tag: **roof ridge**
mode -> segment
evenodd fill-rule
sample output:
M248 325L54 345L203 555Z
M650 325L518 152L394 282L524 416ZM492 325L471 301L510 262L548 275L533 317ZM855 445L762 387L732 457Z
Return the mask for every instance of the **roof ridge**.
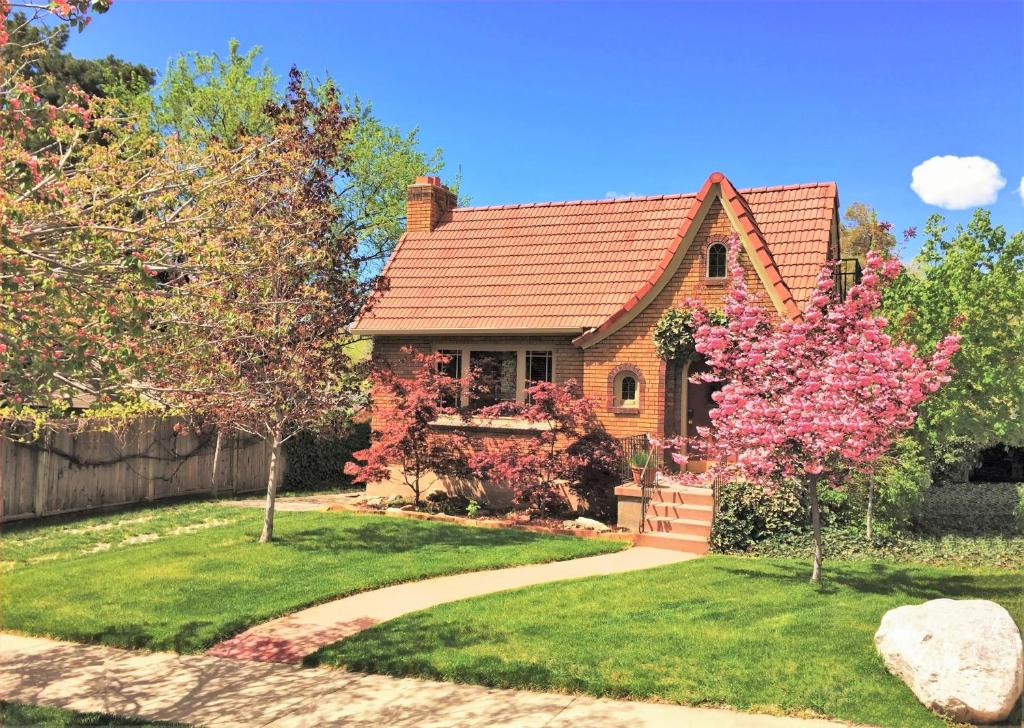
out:
M506 204L456 207L451 211L483 211L509 209L519 209L576 205L596 205L620 202L629 202L652 201L691 198L697 197L699 192L690 193L671 193L655 195L591 199L585 199L523 203L510 203ZM739 193L785 191L822 187L834 187L838 185L835 181L823 181L783 185L767 186L747 188L736 188Z

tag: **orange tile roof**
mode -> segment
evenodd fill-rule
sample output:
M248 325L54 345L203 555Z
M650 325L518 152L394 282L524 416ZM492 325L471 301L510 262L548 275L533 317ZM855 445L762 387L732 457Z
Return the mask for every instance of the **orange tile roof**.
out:
M819 183L735 190L725 177L715 172L698 193L637 198L458 208L431 232L405 234L385 270L390 287L355 325L355 331L377 333L481 331L496 332L519 330L577 333L600 327L628 311L656 281L681 240L711 185L718 183L724 203L731 206L790 316L797 316L812 289L818 271L827 258L837 203L835 183Z

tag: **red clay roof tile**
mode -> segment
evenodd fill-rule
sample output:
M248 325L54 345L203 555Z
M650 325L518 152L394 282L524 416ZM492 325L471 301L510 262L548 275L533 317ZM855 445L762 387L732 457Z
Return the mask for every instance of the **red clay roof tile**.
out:
M652 287L681 241L680 232L696 213L698 194L458 208L431 233L406 233L385 269L390 287L356 325L355 330L377 333L421 331L503 330L586 331L620 317ZM769 274L769 283L780 294L791 316L798 315L813 287L818 270L827 259L837 201L835 183L818 183L735 190L726 178L716 173L703 186L718 182Z

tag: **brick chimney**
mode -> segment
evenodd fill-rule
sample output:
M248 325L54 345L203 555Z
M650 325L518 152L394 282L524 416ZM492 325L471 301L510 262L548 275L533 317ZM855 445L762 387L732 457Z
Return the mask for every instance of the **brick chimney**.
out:
M435 176L421 176L416 178L415 183L409 186L407 192L407 232L429 232L436 228L450 211L457 206L456 195L440 182L440 178Z

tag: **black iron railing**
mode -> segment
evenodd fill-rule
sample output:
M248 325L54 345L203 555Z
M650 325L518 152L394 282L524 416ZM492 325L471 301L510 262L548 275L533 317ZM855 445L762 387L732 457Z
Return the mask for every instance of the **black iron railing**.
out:
M660 448L653 448L653 452L646 435L638 435L618 439L622 454L620 466L620 474L624 482L633 480L631 461L632 456L638 452L650 453L651 457L642 479L642 483L654 483L656 473L664 468L664 451Z
M861 282L862 274L861 266L859 260L854 258L849 258L838 261L833 271L834 289L836 300L844 301L846 298L850 289Z
M664 450L659 447L652 447L645 434L618 439L622 453L621 468L621 475L624 481L633 481L631 460L633 455L638 452L644 452L648 454L647 464L641 474L640 482L641 490L641 504L638 531L642 533L645 529L646 514L654 490L657 484L658 475L664 468Z

